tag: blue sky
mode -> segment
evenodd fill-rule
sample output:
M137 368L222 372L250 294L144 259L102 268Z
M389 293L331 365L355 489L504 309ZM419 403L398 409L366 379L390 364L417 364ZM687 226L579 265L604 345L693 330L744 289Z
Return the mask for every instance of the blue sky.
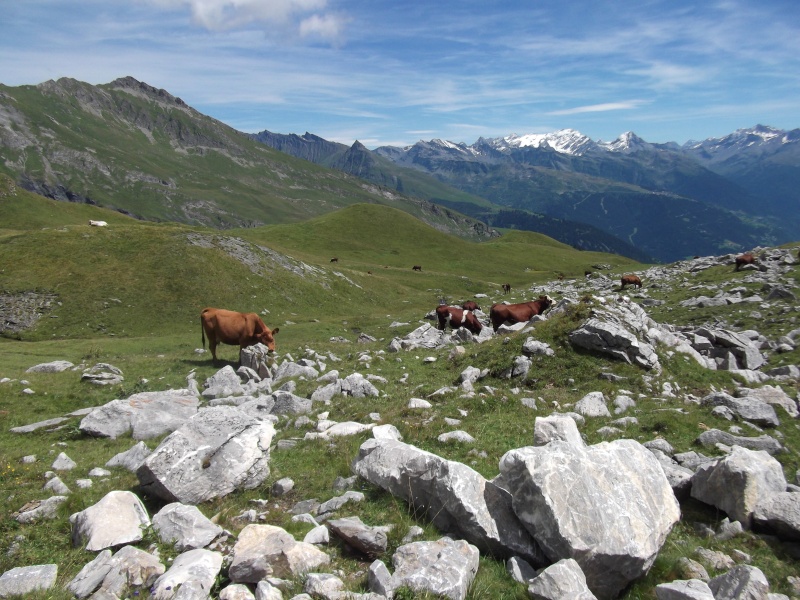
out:
M312 133L347 144L357 139L371 148L439 138L470 144L479 138L576 129L595 140L609 141L630 130L652 143L716 137L759 123L785 129L800 128L800 7L795 0L585 0L435 0L80 0L0 0L0 82L8 86L29 85L66 76L98 85L129 75L178 96L198 110L245 132Z

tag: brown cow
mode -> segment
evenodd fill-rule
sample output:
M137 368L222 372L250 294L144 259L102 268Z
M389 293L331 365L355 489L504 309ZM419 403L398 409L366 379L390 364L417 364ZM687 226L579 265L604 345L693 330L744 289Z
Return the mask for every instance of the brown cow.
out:
M541 314L553 304L553 299L547 295L540 295L539 299L534 301L524 303L512 304L496 304L491 307L490 314L490 320L496 333L500 325L506 322L515 323L526 322L530 320L533 316Z
M738 271L742 266L755 264L756 260L755 256L751 253L748 252L739 256L735 257L735 271Z
M448 320L452 329L456 330L462 326L474 334L479 335L482 330L483 326L472 311L444 305L440 305L436 310L440 330L445 330Z
M219 343L240 346L240 350L246 347L260 343L266 345L270 351L275 351L275 341L273 336L279 332L279 328L270 330L256 313L243 313L215 308L206 308L201 313L202 339L203 347L208 336L209 347L214 361L217 362L216 348Z
M502 284L503 293L506 294L510 293L511 289L511 287L509 283L506 283Z
M625 289L626 285L632 285L636 287L641 288L642 287L642 283L639 277L635 275L625 275L621 277L621 289Z
M479 306L476 302L472 301L465 301L461 306L462 309L470 311L480 310Z
M330 259L331 264L332 263L338 263L338 257L334 257Z
M414 265L412 268L413 271L422 271L422 267L419 265Z

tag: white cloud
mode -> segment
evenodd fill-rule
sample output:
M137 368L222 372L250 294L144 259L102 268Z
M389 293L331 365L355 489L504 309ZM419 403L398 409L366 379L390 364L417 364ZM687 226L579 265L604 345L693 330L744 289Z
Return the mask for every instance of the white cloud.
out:
M605 103L581 106L563 110L551 111L545 114L554 115L570 115L588 113L603 112L621 110L629 110L637 108L645 103L641 100L632 100L630 101Z

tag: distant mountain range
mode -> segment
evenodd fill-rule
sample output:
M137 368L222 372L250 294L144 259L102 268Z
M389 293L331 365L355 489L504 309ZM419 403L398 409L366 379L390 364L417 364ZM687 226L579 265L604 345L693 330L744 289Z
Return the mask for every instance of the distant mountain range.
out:
M543 134L517 135L489 139L481 138L471 145L436 139L404 147L379 147L371 153L358 142L351 147L330 142L308 133L302 136L262 132L252 137L281 151L390 186L405 186L410 170L429 174L441 182L505 208L499 211L473 204L434 200L499 227L535 227L531 215L587 224L637 247L640 251L665 261L691 256L738 251L755 246L800 240L800 129L787 132L759 125L722 138L684 144L652 144L628 131L612 142L595 141L572 129ZM391 171L378 157L388 160L404 172Z
M405 211L442 231L477 240L497 235L496 227L534 230L580 249L616 253L642 261L671 261L689 256L733 252L800 239L800 134L760 126L719 139L687 144L651 144L629 133L612 142L594 142L574 130L480 140L469 146L441 140L422 141L406 148L386 147L370 150L358 142L347 147L311 134L241 133L195 110L178 97L130 77L97 86L65 78L32 86L0 87L0 170L23 187L48 197L105 206L139 218L230 228L301 221L357 203L383 203Z

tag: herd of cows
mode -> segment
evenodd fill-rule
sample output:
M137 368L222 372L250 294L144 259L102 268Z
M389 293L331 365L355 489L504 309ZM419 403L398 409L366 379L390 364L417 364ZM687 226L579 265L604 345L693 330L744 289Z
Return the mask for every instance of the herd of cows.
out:
M280 328L270 329L256 313L243 313L217 308L206 308L201 312L202 340L204 348L207 336L213 362L217 361L216 350L217 344L239 345L240 349L260 343L265 345L271 351L275 351L275 336ZM491 306L488 318L495 333L503 323L513 324L528 321L535 316L543 314L553 303L553 299L547 295L541 295L537 300L514 304L498 303ZM454 330L463 327L475 335L479 335L484 327L474 313L480 307L473 301L466 301L460 307L441 305L436 308L439 330L445 330L448 324ZM750 252L735 257L735 271L744 266L756 264L756 257ZM639 277L635 275L623 275L620 280L622 290L631 285L638 288L643 287ZM501 286L505 295L511 291L511 285L506 283ZM414 264L413 271L421 271L421 266ZM334 257L330 262L338 262L338 258Z

